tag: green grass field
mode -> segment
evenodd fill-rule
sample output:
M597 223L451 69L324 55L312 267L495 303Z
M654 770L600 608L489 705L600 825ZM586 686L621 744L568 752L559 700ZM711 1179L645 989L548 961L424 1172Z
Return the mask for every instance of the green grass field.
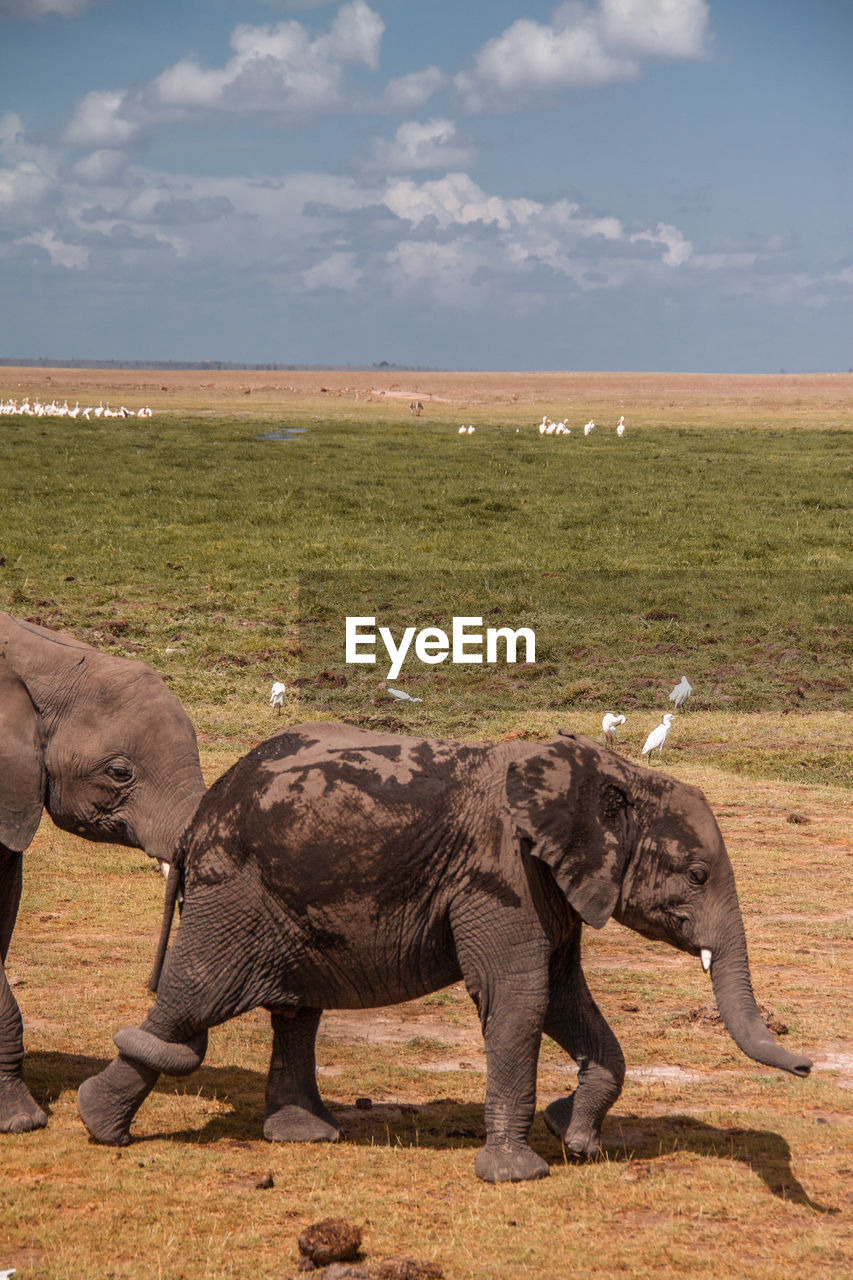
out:
M449 737L550 736L560 726L599 736L603 711L625 712L624 749L633 759L683 673L696 693L674 725L666 768L705 789L721 823L737 871L758 998L820 1067L806 1083L751 1065L704 1013L712 994L697 964L611 924L585 942L589 982L623 1044L631 1073L607 1125L604 1159L571 1167L538 1118L533 1143L553 1164L547 1183L486 1188L472 1175L481 1130L484 1063L471 1004L457 988L398 1010L388 1035L321 1028L321 1085L350 1135L339 1148L270 1147L259 1138L269 1033L260 1011L216 1030L204 1069L183 1083L163 1081L138 1118L139 1141L121 1153L89 1145L75 1112L76 1085L112 1055L112 1031L142 1018L163 890L143 854L83 843L44 822L28 855L24 901L8 964L25 1019L29 1080L52 1113L46 1132L1 1139L0 1265L43 1280L276 1278L296 1274L296 1236L309 1222L337 1213L363 1226L368 1263L399 1253L440 1262L448 1280L587 1275L775 1279L787 1273L846 1280L853 1272L853 1045L851 1041L851 650L853 587L850 405L769 407L721 395L700 404L647 395L622 441L601 426L589 437L540 438L534 426L550 403L434 404L415 420L400 406L308 397L160 410L149 421L0 418L0 607L144 661L163 673L197 725L205 774L212 780L250 746L289 721L324 717ZM373 615L396 634L468 615L536 631L537 663L458 666L406 662L396 684L424 701L397 706L383 690L387 667L345 665L344 617ZM540 1103L572 1087L564 1058L549 1041L542 1049ZM281 720L266 705L273 677L290 686ZM288 443L262 438L291 428L305 429ZM615 417L600 401L590 407L602 423ZM268 1170L276 1186L255 1189Z

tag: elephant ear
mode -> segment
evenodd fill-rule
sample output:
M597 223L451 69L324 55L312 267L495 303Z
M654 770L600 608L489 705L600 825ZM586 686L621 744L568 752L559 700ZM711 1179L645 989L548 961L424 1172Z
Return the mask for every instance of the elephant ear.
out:
M23 851L30 843L39 824L46 797L45 736L44 724L25 685L4 660L0 657L0 843L17 852Z
M513 761L507 770L506 789L509 818L513 835L525 851L546 863L574 910L593 928L602 928L616 907L630 848L630 802L623 788L598 767L601 763L595 744L587 744L565 735L535 755Z

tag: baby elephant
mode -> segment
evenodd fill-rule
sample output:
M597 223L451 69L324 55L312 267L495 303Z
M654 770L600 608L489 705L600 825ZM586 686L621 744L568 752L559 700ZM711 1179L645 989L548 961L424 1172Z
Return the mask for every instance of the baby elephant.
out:
M752 1059L804 1076L812 1063L779 1047L760 1018L751 988L744 935L731 866L717 825L701 792L573 735L561 734L549 743L463 744L366 732L339 724L309 723L278 734L245 756L207 792L183 841L181 869L184 897L182 918L157 986L156 1002L142 1025L116 1033L119 1057L79 1089L79 1111L93 1138L104 1143L126 1145L132 1118L162 1072L184 1076L200 1065L209 1028L260 1005L271 1011L273 1037L263 1136L273 1141L336 1141L341 1129L320 1098L315 1076L315 1037L323 1008L373 1007L408 1000L464 979L480 1015L487 1056L486 1142L476 1158L476 1173L488 1182L546 1177L549 1167L526 1142L535 1111L537 1058L543 1031L559 1043L580 1066L576 1091L546 1108L546 1123L574 1154L597 1152L603 1118L621 1091L625 1063L617 1041L590 995L579 961L582 921L600 929L611 916L651 939L661 939L703 960L728 1032Z

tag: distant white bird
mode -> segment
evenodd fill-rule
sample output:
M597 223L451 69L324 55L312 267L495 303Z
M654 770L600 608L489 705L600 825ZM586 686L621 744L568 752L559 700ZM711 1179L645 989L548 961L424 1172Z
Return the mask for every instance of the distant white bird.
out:
M461 425L458 431L459 434L465 434L466 432L466 427Z
M590 419L584 426L584 435L587 436L591 433L595 426L594 420Z
M272 685L271 692L269 700L271 707L275 708L280 712L284 704L284 697L286 690L285 684L279 681L275 681Z
M680 683L669 693L669 700L674 702L676 710L680 708L692 694L693 690L686 676L682 676Z
M420 703L424 700L420 698L413 698L406 692L386 686L386 690L389 695L396 700L401 701L416 702Z
M657 748L662 755L663 747L668 736L671 727L673 716L669 713L663 714L663 721L649 734L641 751L641 755L648 755L651 760L651 753Z
M0 1280L11 1280L11 1277L16 1274L17 1268L9 1268L11 1269L0 1270Z
M616 428L617 436L622 437L625 431L624 415L619 418Z
M469 435L475 432L475 428L472 424L467 427L467 432Z
M617 737L616 728L625 723L627 718L623 715L616 715L612 713L606 713L603 718L602 723L602 729L604 733L606 745L612 749Z

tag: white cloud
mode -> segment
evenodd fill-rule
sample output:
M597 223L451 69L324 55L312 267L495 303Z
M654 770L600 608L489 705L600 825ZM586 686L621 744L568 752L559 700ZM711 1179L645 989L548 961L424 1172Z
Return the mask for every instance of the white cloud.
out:
M82 183L91 184L96 186L116 180L127 163L126 153L119 149L103 148L85 155L72 166L72 175Z
M55 187L55 180L32 161L26 160L12 168L0 168L0 208L9 213L14 207L24 208L38 205Z
M32 244L46 251L53 265L68 269L80 269L87 265L89 256L88 251L80 246L63 241L50 229L46 229L21 238L17 243L24 244Z
M338 251L333 253L315 265L300 273L303 286L308 290L327 288L348 292L354 289L361 283L363 272L356 264L356 254L349 252Z
M693 251L693 247L690 241L685 238L678 229L668 224L658 223L654 231L645 231L632 234L629 238L631 243L646 241L654 245L661 245L665 248L661 260L668 266L681 266L691 258Z
M383 203L397 216L417 226L428 218L433 218L441 228L480 222L486 225L493 224L506 231L512 224L521 225L542 208L538 203L523 199L507 199L487 195L466 173L449 173L442 178L417 185L413 180L408 179L390 183L383 195Z
M600 0L594 9L570 0L557 8L549 25L521 18L483 45L477 54L472 68L457 75L455 83L465 108L472 111L506 107L547 94L630 79L640 74L642 58L652 56L676 58L700 57L704 48L708 16L707 0Z
M474 164L475 152L473 145L459 134L453 121L445 119L432 119L423 123L412 121L402 123L397 129L393 140L381 138L374 139L371 154L365 165L365 170L391 173L405 173L439 168L457 169Z
M382 105L388 111L405 113L417 110L437 92L448 83L449 77L436 66L430 66L419 71L413 72L391 80L385 88Z
M707 38L708 14L708 0L600 0L600 18L602 37L609 47L627 49L641 56L657 56L673 58L696 58L703 55Z
M31 20L37 20L51 14L56 14L65 17L74 17L99 0L0 0L0 15L8 13L15 17Z
M21 118L10 112L0 116L0 155L5 163L0 169L0 207L8 226L20 219L24 223L34 221L34 213L40 206L49 204L56 194L58 187L54 161L45 147L31 142L28 138Z
M232 55L221 68L205 68L193 58L180 59L140 90L96 90L83 97L63 132L63 141L76 146L96 148L121 148L133 142L148 128L211 113L265 114L291 121L343 109L346 103L344 88L345 67L359 63L375 70L385 23L363 0L349 0L339 8L328 30L313 37L304 25L294 20L258 26L239 24L230 35Z
M158 108L194 111L266 112L295 117L338 109L342 103L343 68L349 63L376 67L384 23L363 0L351 0L340 8L328 31L312 39L306 28L296 20L261 26L239 25L230 36L233 55L222 68L206 70L189 58L181 61L158 76L144 96L144 105L156 115Z
M123 147L132 141L139 132L140 125L122 115L127 103L127 95L121 91L92 91L79 102L71 119L63 130L62 140L71 145L94 149Z

